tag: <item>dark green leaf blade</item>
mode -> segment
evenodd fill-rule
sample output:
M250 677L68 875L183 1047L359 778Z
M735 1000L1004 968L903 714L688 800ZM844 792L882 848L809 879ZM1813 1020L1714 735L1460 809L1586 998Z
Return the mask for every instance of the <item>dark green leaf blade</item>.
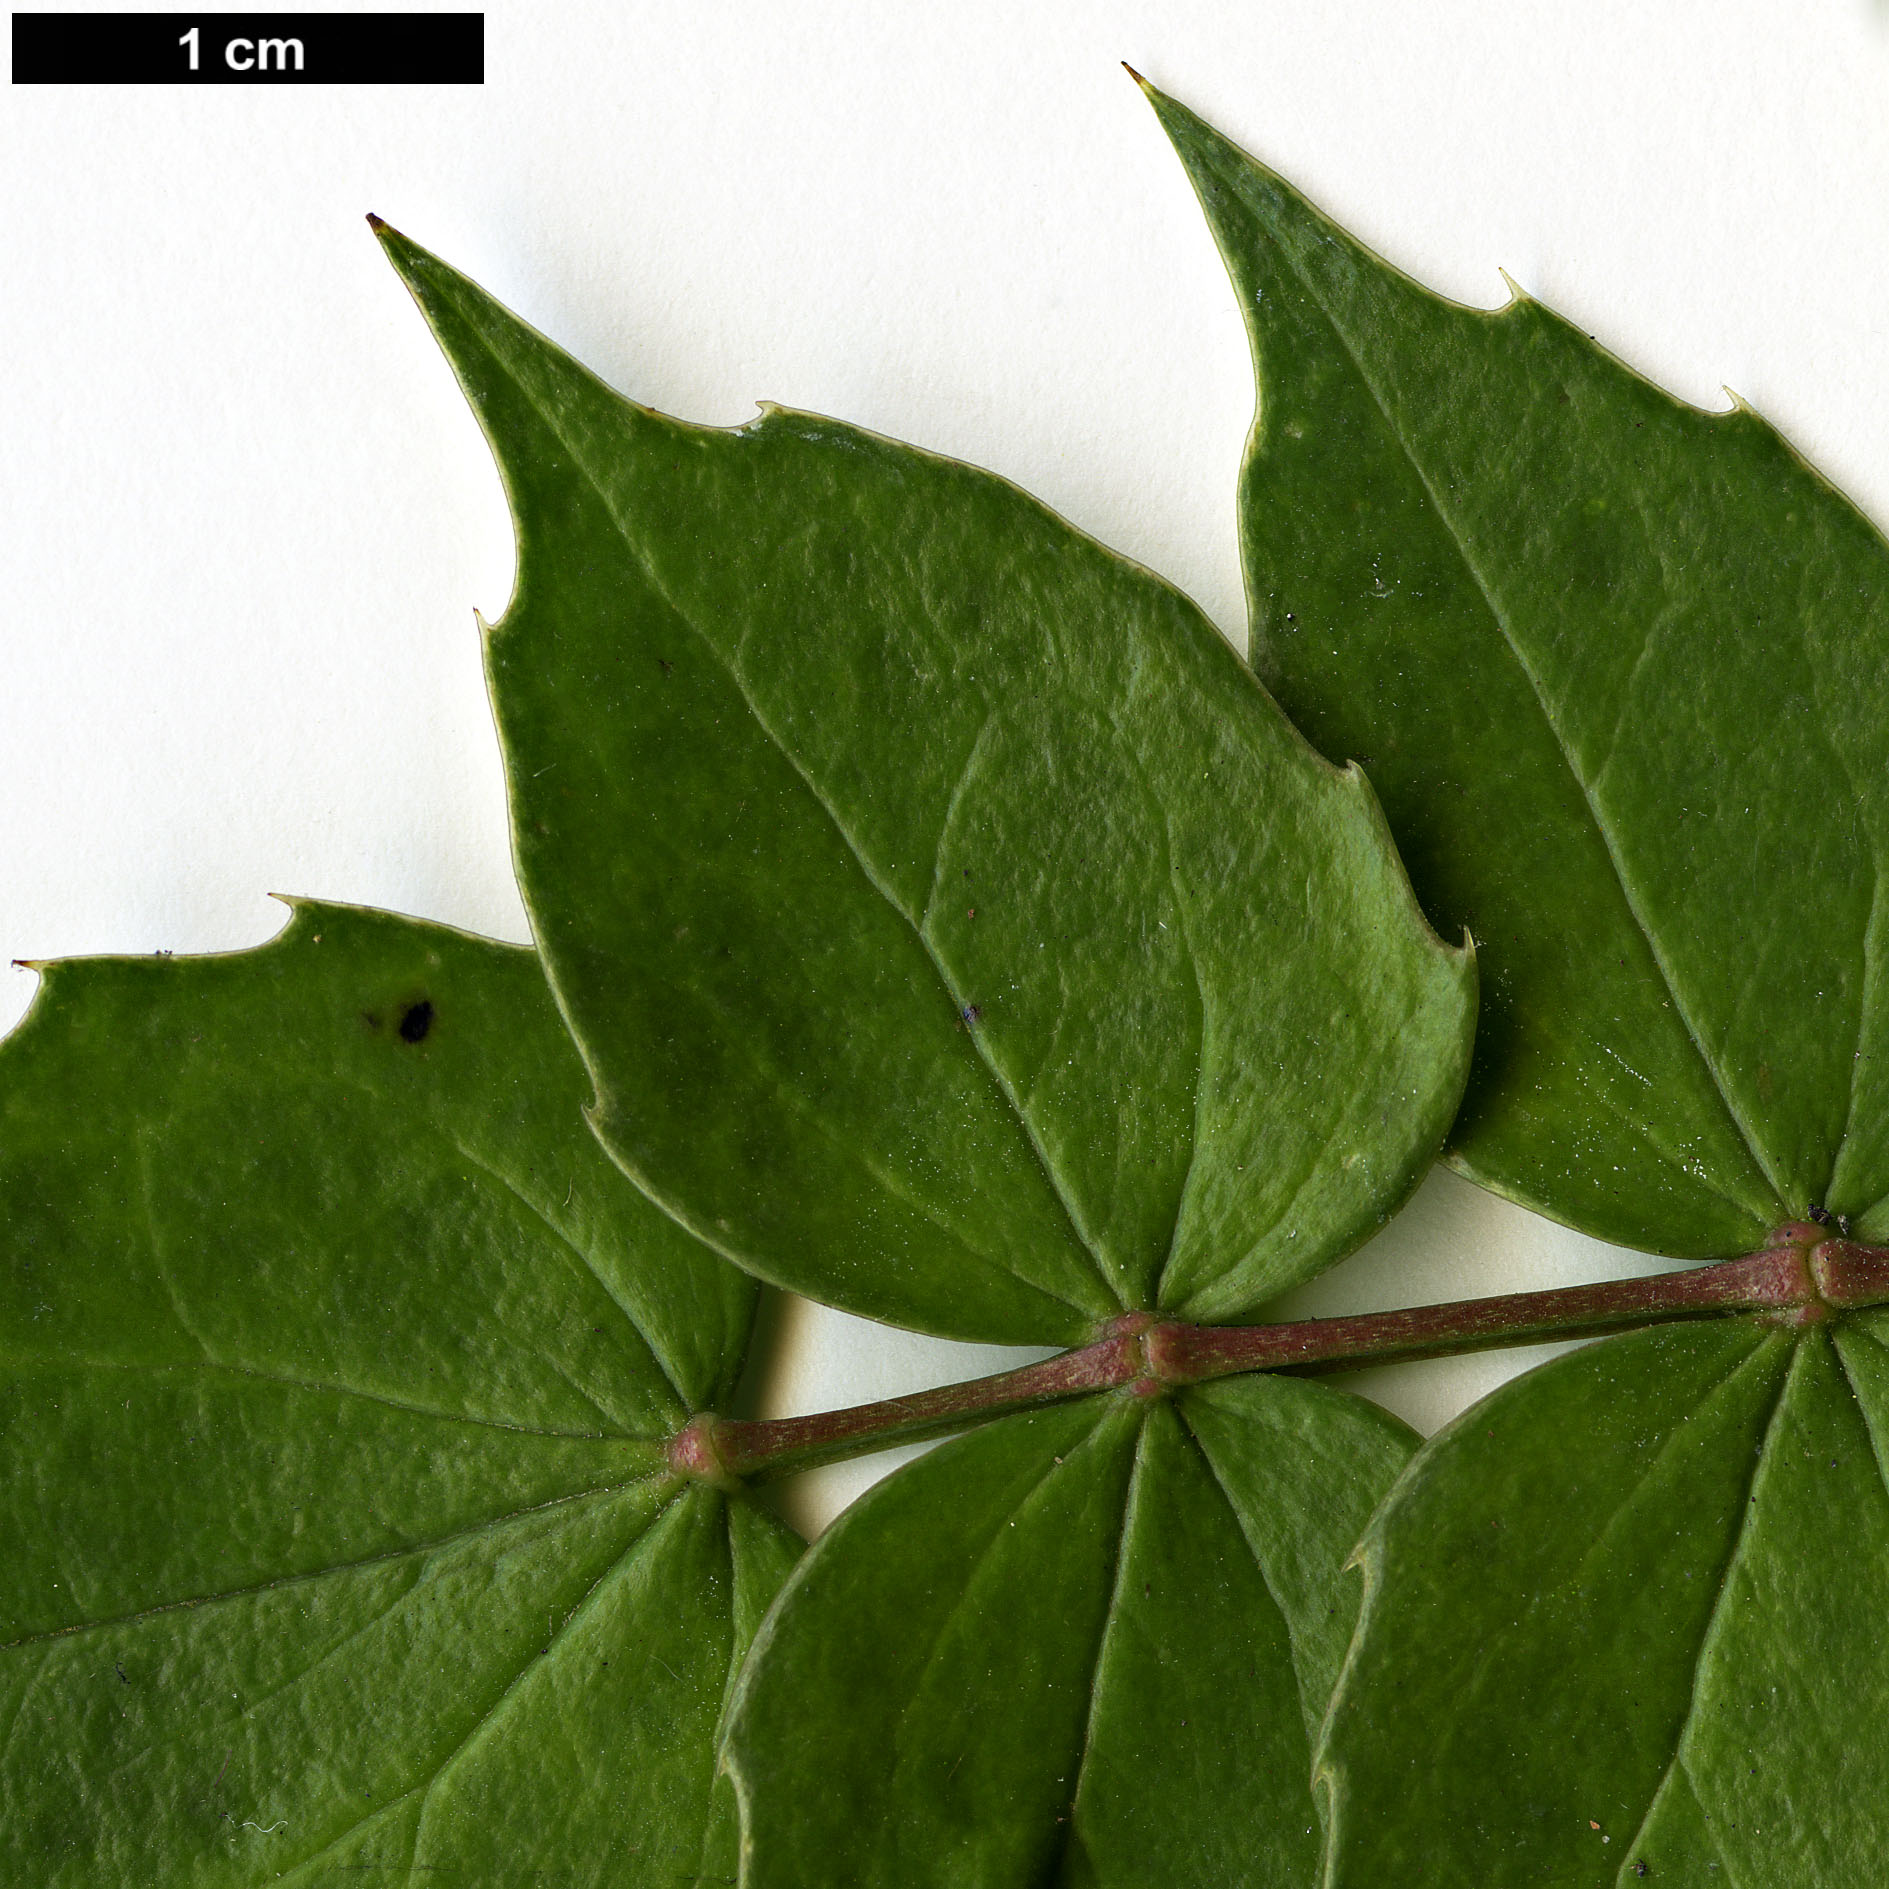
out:
M1366 1603L1320 1755L1332 1798L1333 1888L1437 1877L1569 1886L1648 1879L1694 1886L1865 1888L1881 1877L1881 1806L1889 1795L1889 1753L1881 1737L1889 1680L1874 1570L1889 1557L1889 1507L1879 1447L1889 1436L1889 1365L1874 1316L1796 1336L1748 1320L1672 1328L1610 1341L1560 1359L1504 1387L1427 1445L1365 1537Z
M195 960L91 960L48 965L36 1005L7 1043L0 1121L0 1175L10 1247L0 1341L25 1356L201 1364L378 1395L455 1415L551 1431L663 1433L691 1409L725 1400L745 1346L754 1289L633 1193L569 1124L587 1089L532 953L382 914L301 902L281 935L263 950ZM322 1321L306 1302L315 1291L385 1316ZM232 1250L249 1259L240 1292L226 1276ZM345 1243L332 1238L337 1212L354 1216Z
M1200 195L1245 309L1261 391L1240 494L1256 668L1323 752L1365 760L1427 908L1441 925L1469 924L1488 959L1488 1000L1455 1154L1474 1178L1604 1237L1691 1257L1728 1254L1817 1202L1861 1218L1889 1196L1889 1008L1870 1000L1889 940L1889 549L1874 528L1745 406L1714 416L1670 400L1553 313L1520 296L1493 314L1444 303L1388 267L1183 107L1151 95Z
M519 588L487 646L494 698L508 752L518 867L550 974L598 1084L597 1129L624 1166L703 1237L758 1274L872 1315L969 1338L1073 1342L1125 1307L1235 1317L1354 1247L1410 1189L1455 1102L1473 1001L1473 967L1423 928L1367 789L1316 762L1197 610L997 479L832 422L776 410L734 432L684 426L628 404L426 252L385 230L382 237L460 377L497 453L519 530Z
M1164 1885L1164 1889L1314 1881L1320 1852L1307 1746L1355 1608L1339 1564L1415 1442L1402 1426L1354 1398L1311 1384L1256 1378L1150 1405L1126 1394L998 1422L919 1461L873 1490L820 1542L766 1623L737 1693L725 1755L743 1802L744 1882L758 1889L828 1880L864 1885Z
M666 1863L630 1880L679 1881L731 1853L733 1821L714 1784L713 1742L730 1673L791 1558L792 1541L756 1510L669 1475L662 1446L706 1395L725 1395L741 1365L754 1289L636 1193L582 1127L585 1076L532 953L377 913L304 904L270 946L221 958L57 963L0 1059L0 1509L17 1521L0 1572L0 1875L26 1883L318 1883L350 1870L467 1867L478 1857L633 1870L644 1851Z
M657 1885L725 1884L737 1879L739 1830L732 1789L703 1762L714 1749L724 1699L763 1613L789 1569L800 1544L755 1504L699 1487L678 1501L585 1597L556 1651L524 1672L417 1802L409 1798L411 1869L422 1878L496 1882L537 1873L554 1881L588 1868L595 1880Z

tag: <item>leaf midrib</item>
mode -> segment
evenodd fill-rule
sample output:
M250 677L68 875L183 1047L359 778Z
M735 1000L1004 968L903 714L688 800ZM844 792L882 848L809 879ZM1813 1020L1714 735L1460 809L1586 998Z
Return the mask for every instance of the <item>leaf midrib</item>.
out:
M345 1382L305 1379L213 1358L155 1361L102 1359L82 1356L10 1357L0 1353L0 1371L29 1372L79 1370L161 1373L178 1372L210 1372L318 1395L352 1398L425 1419L550 1440L609 1447L626 1443L655 1443L657 1439L638 1436L628 1431L576 1432L538 1428L407 1401Z
M1260 1545L1252 1536L1243 1514L1207 1446L1188 1416L1186 1398L1177 1398L1174 1406L1180 1432L1201 1462L1212 1485L1231 1518L1236 1533L1245 1546L1284 1632L1308 1744L1314 1739L1330 1701L1314 1702L1308 1689L1305 1659L1291 1613L1286 1608Z
M539 1656L526 1659L505 1683L497 1697L425 1777L323 1843L321 1847L290 1866L287 1875L306 1870L378 1818L390 1815L417 1795L423 1799L415 1827L405 1876L410 1884L424 1838L426 1810L433 1793L452 1768L464 1758L479 1735L494 1720L521 1683L543 1659L550 1657L589 1608L607 1582L646 1549L661 1524L678 1508L673 1500L645 1523L568 1610ZM612 1492L606 1488L586 1492L594 1497Z
M1135 1440L1135 1454L1123 1500L1121 1523L1116 1535L1108 1601L1097 1639L1086 1688L1089 1701L1081 1743L1070 1772L1070 1788L1065 1812L1060 1821L1061 1836L1046 1862L1042 1878L1043 1889L1058 1889L1069 1850L1077 1835L1075 1815L1089 1753L1095 1738L1097 1716L1100 1710L1102 1673L1111 1635L1120 1615L1128 1562L1127 1550L1141 1481L1147 1469L1152 1411L1141 1415Z
M910 1718L911 1704L923 1691L942 1660L952 1628L961 1617L976 1579L1003 1538L1004 1521L991 1528L985 1543L961 1579L958 1596L932 1634L932 1648L909 1691L894 1728L893 1741L895 1750L901 1742ZM1096 1447L1112 1413L1105 1408L1095 1413L1087 1430L1058 1458L1054 1458L1029 1485L1012 1500L1008 1513L1008 1526L1015 1526L1015 1518L1023 1514L1063 1472Z
M1833 1337L1814 1330L1796 1340L1789 1365L1783 1373L1745 1484L1740 1529L1724 1565L1712 1608L1699 1641L1699 1655L1693 1663L1693 1689L1673 1750L1630 1846L1627 1861L1643 1839L1653 1811L1675 1765L1685 1768L1684 1737L1697 1709L1698 1689L1705 1653L1714 1635L1732 1578L1760 1503L1755 1487L1771 1459L1772 1436L1807 1345L1827 1341L1831 1362L1856 1408L1856 1416L1869 1447L1870 1459L1885 1495L1889 1498L1889 1471L1876 1430L1841 1345ZM1864 1340L1887 1350L1879 1338L1851 1320L1844 1325Z
M512 1522L570 1504L597 1499L662 1477L658 1474L620 1479L489 1516L439 1537L384 1550L374 1554L236 1588L212 1591L156 1603L123 1613L38 1631L0 1644L0 1656L30 1646L137 1623L179 1610L242 1600L414 1556L434 1554L441 1549L494 1532ZM646 1533L663 1510L641 1532Z
M513 1179L476 1153L450 1126L428 1114L421 1116L421 1124L451 1151L502 1190L543 1226L557 1244L599 1287L649 1357L684 1416L693 1412L696 1404L677 1379L677 1373L631 1307L614 1290L579 1243L561 1228L548 1210ZM613 1427L621 1424L549 1357L541 1353L534 1355ZM334 1076L379 1105L384 1100L370 1083L338 1069ZM535 951L530 951L543 974L543 962Z
M490 1179L545 1227L559 1247L591 1278L620 1315L649 1356L683 1412L692 1410L692 1403L663 1354L639 1321L635 1311L615 1290L585 1250L554 1221L547 1209L525 1192L517 1182L485 1160L454 1135L442 1130L443 1137L473 1168ZM551 1359L543 1359L575 1392L612 1422L607 1411Z
M1339 1818L1351 1807L1355 1788L1347 1767L1333 1758L1332 1746L1341 1700L1353 1694L1367 1627L1386 1589L1385 1542L1392 1507L1388 1499L1377 1512L1352 1560L1363 1572L1365 1591L1357 1626L1339 1672L1317 1744L1317 1774L1325 1778L1332 1793L1333 1819L1328 1831L1328 1872L1337 1866ZM1763 1357L1763 1344L1745 1352L1693 1401L1693 1414L1717 1399L1734 1381ZM1474 1697L1485 1683L1489 1667L1501 1655L1503 1635L1487 1638L1473 1666L1456 1684L1460 1697ZM1657 1462L1637 1477L1633 1492L1616 1505L1605 1528L1598 1529L1589 1559L1657 1469ZM1538 1586L1513 1626L1519 1630L1567 1582L1552 1590ZM1456 1433L1464 1422L1460 1416L1450 1430L1431 1439L1413 1463L1426 1461L1438 1449L1438 1439ZM1790 1363L1780 1373L1780 1386L1766 1420L1766 1437L1788 1383ZM1646 1801L1649 1811L1673 1759L1669 1757ZM1688 1417L1668 1436L1659 1453L1661 1457L1671 1448ZM1674 1740L1675 1757L1686 1720L1683 1716ZM1697 1661L1692 1666L1692 1685L1697 1688ZM1399 1486L1406 1486L1411 1470L1407 1467ZM1744 1484L1748 1518L1749 1476ZM1737 1543L1725 1565L1729 1569Z
M1384 395L1339 318L1306 277L1286 242L1277 248L1307 296L1319 308L1383 421L1384 427L1420 485L1431 508L1527 684L1567 771L1577 786L1629 914L1646 945L1663 987L1698 1059L1708 1075L1728 1121L1781 1204L1789 1201L1789 1190L1780 1182L1771 1158L1734 1103L1718 1067L1706 1049L1650 925L1641 912L1616 852L1610 831L1550 707L1539 679L1518 645L1505 614L1410 439L1397 422ZM1711 1190L1741 1212L1753 1209L1714 1183Z
M1806 1341L1801 1338L1794 1343L1791 1358L1781 1372L1750 1467L1741 1485L1741 1510L1738 1531L1720 1570L1716 1590L1691 1662L1691 1680L1685 1712L1680 1717L1671 1752L1654 1785L1621 1863L1624 1869L1646 1835L1647 1827L1675 1766L1682 1765L1686 1734L1697 1710L1702 1667L1758 1506L1753 1490L1769 1456L1771 1443ZM1761 1350L1750 1354L1752 1359L1762 1355Z
M607 1437L635 1440L619 1419L605 1410L546 1353L534 1353L534 1358L595 1413L604 1427L598 1432L565 1432L500 1421L432 1407L340 1381L306 1381L244 1365L228 1363L195 1322L165 1255L154 1170L153 1130L144 1125L133 1137L141 1180L144 1215L153 1268L169 1299L178 1325L203 1353L202 1366L306 1391L334 1391L414 1414L534 1435L586 1441ZM446 1145L533 1212L530 1201L443 1129L435 1129ZM678 1398L681 1415L694 1408L674 1385L668 1369L641 1329L625 1310L624 1317L665 1381ZM537 1216L594 1278L595 1271L574 1245L538 1211ZM337 1076L349 1086L373 1096L372 1087L353 1078ZM104 1361L74 1360L79 1363L107 1369ZM596 1282L613 1304L617 1302L599 1277ZM112 1368L139 1368L130 1362Z
M557 1625L538 1659L526 1658L503 1689L427 1780L414 1836L413 1860L408 1867L410 1879L426 1840L426 1821L436 1790L471 1751L484 1732L494 1724L518 1690L544 1659L550 1659L569 1634L587 1617L606 1588L620 1576L625 1568L649 1552L661 1529L682 1512L688 1491L684 1491L653 1516L603 1569Z

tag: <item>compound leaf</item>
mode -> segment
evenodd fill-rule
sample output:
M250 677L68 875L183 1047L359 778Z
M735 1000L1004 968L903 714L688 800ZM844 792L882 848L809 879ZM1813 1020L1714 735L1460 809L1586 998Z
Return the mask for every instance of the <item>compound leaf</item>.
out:
M759 1275L872 1316L966 1338L1077 1343L1125 1308L1236 1318L1355 1247L1401 1201L1428 1162L1458 1098L1473 1007L1473 964L1424 927L1367 786L1314 757L1200 614L1170 587L1102 549L1001 480L831 421L778 410L732 432L683 425L629 404L427 252L384 229L383 240L457 372L499 459L518 527L518 589L487 643L492 691L509 766L517 866L552 982L595 1078L597 1132L624 1167L707 1242Z
M1365 1536L1367 1599L1319 1760L1332 1800L1332 1889L1405 1881L1524 1882L1552 1889L1649 1880L1691 1889L1779 1889L1806 1883L1861 1889L1881 1878L1881 1808L1889 1798L1889 1660L1873 1571L1889 1562L1889 1498L1882 1463L1889 1436L1889 1327L1878 1313L1795 1335L1749 1320L1667 1328L1612 1340L1559 1359L1505 1386L1427 1444Z
M1879 996L1889 931L1889 548L1872 525L1743 403L1715 416L1673 401L1561 318L1521 295L1493 314L1444 303L1368 253L1282 181L1171 100L1151 95L1204 204L1249 322L1260 395L1240 488L1255 667L1320 750L1366 764L1427 909L1444 928L1468 924L1488 961L1487 999L1454 1157L1473 1178L1603 1237L1691 1258L1740 1252L1815 1205L1889 1229L1889 1008Z
M726 1757L743 1804L744 1883L758 1889L828 1882L902 1889L1163 1884L1178 1889L1314 1882L1320 1853L1308 1754L1356 1608L1340 1564L1416 1441L1403 1426L1358 1398L1305 1382L1251 1377L1150 1404L1128 1392L1000 1421L906 1467L858 1502L803 1562L759 1636L731 1713Z
M301 904L278 940L227 958L53 963L28 1017L0 1054L0 1507L12 1521L0 1578L0 1876L41 1885L324 1883L417 1871L490 1879L543 1866L597 1880L675 1884L733 1868L733 1807L713 1772L713 1740L731 1670L791 1559L792 1541L749 1504L666 1474L663 1445L699 1404L728 1394L746 1345L755 1289L637 1194L582 1127L585 1079L532 953L377 913Z

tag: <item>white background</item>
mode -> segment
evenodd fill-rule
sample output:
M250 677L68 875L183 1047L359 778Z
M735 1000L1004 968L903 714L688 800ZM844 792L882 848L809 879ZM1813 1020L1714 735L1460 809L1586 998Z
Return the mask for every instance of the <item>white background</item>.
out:
M381 905L524 941L471 612L499 615L511 581L511 541L495 473L446 369L361 219L371 208L453 261L636 398L700 421L741 422L761 397L827 412L997 469L1182 586L1243 643L1232 499L1252 391L1236 308L1181 172L1120 59L1203 112L1394 260L1463 301L1501 302L1500 266L1670 389L1712 407L1732 384L1879 519L1889 518L1889 7L1866 0L1445 4L1435 0L1200 0L1194 4L496 4L483 88L9 89L0 121L0 957L241 948L279 928L272 889ZM1300 1301L1318 1311L1570 1282L1645 1266L1435 1175L1402 1221ZM750 1392L767 1411L816 1408L985 1371L1006 1355L915 1339L793 1303L770 1313L770 1363ZM1512 1355L1372 1372L1358 1382L1428 1429L1525 1360ZM815 1527L884 1466L883 1458L794 1484L788 1510ZM25 1009L32 973L0 971L0 1028Z

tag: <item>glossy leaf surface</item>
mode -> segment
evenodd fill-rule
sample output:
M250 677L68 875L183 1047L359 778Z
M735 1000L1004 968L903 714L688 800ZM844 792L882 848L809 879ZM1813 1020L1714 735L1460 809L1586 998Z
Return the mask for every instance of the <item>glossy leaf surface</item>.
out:
M1520 296L1492 314L1442 302L1367 252L1276 176L1158 93L1153 101L1195 184L1235 282L1253 343L1260 398L1240 488L1255 667L1320 750L1367 766L1427 910L1443 929L1469 924L1484 956L1487 996L1455 1157L1474 1178L1603 1237L1684 1256L1726 1256L1815 1205L1889 1228L1889 1008L1880 995L1889 935L1889 548L1872 525L1745 405L1710 415L1663 395L1550 310Z
M1367 786L1317 760L1191 604L996 478L821 418L775 410L733 432L684 425L630 405L432 256L382 232L494 444L518 525L518 589L487 647L492 689L509 763L517 864L551 978L596 1079L596 1128L623 1165L708 1242L760 1275L867 1314L967 1338L1078 1343L1124 1307L1236 1318L1355 1247L1411 1189L1441 1138L1465 1074L1474 966L1424 927Z
M791 1539L752 1506L663 1474L662 1444L698 1404L727 1395L745 1347L754 1289L638 1195L583 1129L586 1081L532 953L381 914L305 904L268 947L223 958L56 963L0 1065L0 1510L9 1520L0 1594L0 1879L38 1885L313 1885L356 1880L497 1880L550 1869L562 1880L673 1884L729 1874L735 1833L726 1786L713 1787L713 1740L731 1668L791 1559Z
M1427 1444L1365 1537L1366 1604L1320 1757L1332 1793L1333 1889L1406 1881L1523 1882L1545 1889L1649 1881L1692 1889L1865 1889L1882 1879L1884 1803L1889 1803L1889 1663L1877 1572L1888 1564L1889 1322L1876 1312L1794 1336L1746 1319L1649 1331L1567 1355L1505 1386Z
M1128 1392L1000 1421L920 1460L869 1492L810 1553L758 1640L731 1715L727 1758L744 1806L744 1885L1015 1889L1046 1883L1213 1889L1315 1882L1320 1849L1307 1743L1323 1712L1355 1609L1356 1583L1338 1571L1365 1521L1416 1442L1403 1426L1355 1397L1303 1382L1251 1377L1148 1405Z

